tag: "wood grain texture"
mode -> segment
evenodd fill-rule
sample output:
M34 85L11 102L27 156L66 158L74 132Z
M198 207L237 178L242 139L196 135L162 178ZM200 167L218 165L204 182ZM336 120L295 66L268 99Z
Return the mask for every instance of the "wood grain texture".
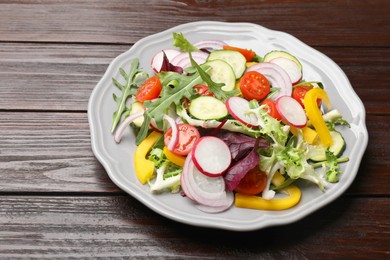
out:
M145 1L111 0L69 0L0 0L0 259L34 258L39 259L70 258L93 259L99 258L179 259L388 259L390 255L390 205L388 184L390 176L390 138L388 133L390 129L390 75L390 1L386 0L315 0L246 0L229 1L213 0L158 0ZM142 38L180 24L201 20L256 23L271 29L288 32L333 59L346 73L354 89L363 102L367 112L366 122L369 133L369 142L356 178L349 189L342 196L318 211L293 224L249 232L234 232L189 226L168 219L152 211L114 185L92 152L87 113L88 98L112 60Z
M93 89L103 75L111 61L121 53L129 49L132 45L94 45L72 44L2 43L0 49L0 110L49 110L86 111L89 97ZM389 114L388 98L390 94L390 77L388 73L390 66L390 49L386 48L359 48L320 47L316 48L331 58L344 70L354 89L362 100L366 108L367 113L378 114ZM371 87L375 83L375 92Z
M56 0L52 1L47 0L41 1L9 0L0 2L0 41L46 42L133 43L143 37L172 27L183 23L201 20L206 20L236 22L251 22L273 29L288 32L314 46L328 45L339 46L387 46L390 41L390 19L387 12L390 4L387 0L377 0L351 1L347 0L327 1L279 1L275 0L257 1L184 0L178 1L161 0L145 1L138 0L134 1L119 0L109 1L102 0L86 1L73 0L69 1Z
M257 231L240 233L194 227L171 221L151 211L130 197L125 196L111 197L51 197L1 196L0 201L0 258L11 258L27 255L42 258L67 257L157 257L166 259L199 258L208 258L213 259L222 257L226 259L241 258L286 258L305 259L343 257L368 257L373 259L384 258L389 255L389 249L381 241L390 239L388 217L390 213L390 202L384 198L354 199L343 197L318 211L308 218L317 220L313 221L302 220L287 226L273 227Z

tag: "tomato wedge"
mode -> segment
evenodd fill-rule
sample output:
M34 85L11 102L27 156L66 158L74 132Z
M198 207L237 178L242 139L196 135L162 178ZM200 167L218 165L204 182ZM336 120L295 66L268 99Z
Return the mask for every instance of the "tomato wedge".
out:
M194 89L199 95L204 96L213 96L213 97L215 96L214 93L210 92L210 91L207 85L202 84L198 84L193 87Z
M252 99L258 100L258 101L263 99L269 94L270 90L270 84L267 78L262 74L256 71L252 71L245 73L242 77L239 84L240 89L244 97L249 100L254 100Z
M157 98L159 95L162 89L162 85L158 77L159 76L153 76L149 78L141 85L136 94L136 99L140 102L142 103L147 100L151 100Z
M235 189L236 192L248 195L256 195L263 191L266 186L267 178L267 177L266 173L262 172L257 165L256 167L250 170L241 180L239 184Z
M294 99L298 101L300 105L304 108L303 100L307 92L313 88L312 86L296 86L293 91L292 96ZM322 105L321 104L321 100L319 98L317 101L318 106Z
M177 155L185 156L189 154L195 143L200 137L200 134L196 127L192 126L193 125L182 123L184 124L179 124L177 125L178 129L178 140L176 145L172 152ZM165 133L164 138L164 142L166 146L167 146L172 137L172 130L171 128Z
M257 54L254 51L237 47L226 45L222 47L224 48L222 49L227 50L232 50L240 52L246 59L247 63L248 62L252 61L254 57Z
M278 120L282 120L282 116L280 114L277 109L276 104L273 100L269 99L266 99L261 102L261 105L267 105L266 110L270 116Z

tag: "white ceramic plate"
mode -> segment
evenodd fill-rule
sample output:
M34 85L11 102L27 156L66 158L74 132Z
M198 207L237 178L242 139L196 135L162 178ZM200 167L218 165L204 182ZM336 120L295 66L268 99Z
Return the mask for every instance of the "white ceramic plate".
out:
M162 32L146 37L139 41L130 49L113 60L106 72L93 91L89 100L88 115L91 132L92 151L104 167L113 182L129 194L156 212L170 219L191 225L241 231L253 230L275 225L287 224L301 219L339 197L350 185L356 176L368 140L368 136L365 124L365 108L351 86L345 74L332 60L288 34L282 32L270 30L255 24L245 23L229 23L204 21L184 24ZM111 77L122 78L117 70L121 67L128 71L129 65L134 58L139 58L141 67L151 74L150 62L153 55L164 48L172 48L172 32L182 32L189 41L194 43L199 40L213 39L222 40L231 45L252 49L261 56L272 50L285 50L293 54L302 62L304 79L308 81L322 81L330 97L333 107L338 109L351 124L351 128L344 127L340 128L346 140L347 148L344 155L350 157L350 162L342 165L343 172L338 183L330 186L324 193L315 185L302 182L298 184L302 191L302 198L299 204L291 209L280 211L265 211L237 208L233 207L225 212L217 214L208 214L197 210L188 198L184 198L177 194L163 194L159 195L151 194L147 185L143 185L137 180L133 170L133 155L135 148L135 137L129 129L125 134L120 144L116 144L110 131L112 120L112 114L116 108L112 96L113 91L118 93L117 89L112 83Z

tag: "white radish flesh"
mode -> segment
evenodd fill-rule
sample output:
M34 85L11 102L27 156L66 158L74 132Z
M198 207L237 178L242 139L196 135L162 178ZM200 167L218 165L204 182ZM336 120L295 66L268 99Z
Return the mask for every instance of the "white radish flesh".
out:
M194 154L193 157L194 164L196 165L197 169L206 175L212 177L222 176L229 167L231 163L231 156L230 149L224 141L219 138L212 136L206 136L199 139L195 145L193 149Z
M283 57L277 57L279 58L272 59L270 62L274 64L276 64L283 68L287 73L288 74L293 85L299 82L302 78L302 72L298 64L290 59Z
M306 114L304 110L300 104L293 98L289 96L282 96L276 100L276 106L279 113L286 122L291 125L298 128L301 128L305 126L307 122L307 119Z
M253 127L257 127L258 125L258 121L255 115L253 114L249 115L245 113L250 109L249 104L249 102L245 99L240 97L234 96L226 100L226 106L229 112L235 119L248 126Z

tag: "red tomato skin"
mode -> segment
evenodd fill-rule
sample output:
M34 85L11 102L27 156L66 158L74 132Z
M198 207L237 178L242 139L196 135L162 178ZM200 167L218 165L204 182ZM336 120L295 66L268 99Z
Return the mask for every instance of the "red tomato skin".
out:
M242 77L239 84L240 88L241 91L244 97L249 100L253 100L254 99L259 101L263 99L269 94L270 90L270 84L268 80L265 76L258 72L254 71L250 71L250 72L245 73Z
M156 98L159 96L162 89L162 85L158 77L159 76L153 76L149 78L141 85L136 94L136 98L139 102L143 103L147 100L151 100Z
M214 93L210 92L210 91L207 85L202 84L198 84L193 87L194 89L199 95L204 96L210 96L214 97L215 96Z
M304 108L303 100L307 92L313 88L312 86L296 86L293 90L292 97L299 102L300 105ZM321 104L321 102L320 98L317 102L318 106L322 105Z
M274 118L278 120L282 120L282 117L278 111L276 105L275 101L274 101L270 99L266 99L261 102L261 105L267 105L266 109L269 115Z
M267 175L263 172L260 170L258 166L256 166L256 167L250 170L241 180L239 184L235 189L236 192L248 195L256 195L262 192L266 186L267 180Z
M175 147L172 152L178 155L184 156L188 155L191 150L196 142L200 137L200 134L196 127L192 126L193 125L182 123L184 124L179 124L177 125L179 133L177 145ZM165 133L164 138L164 142L166 146L167 146L172 136L172 130L171 128Z

